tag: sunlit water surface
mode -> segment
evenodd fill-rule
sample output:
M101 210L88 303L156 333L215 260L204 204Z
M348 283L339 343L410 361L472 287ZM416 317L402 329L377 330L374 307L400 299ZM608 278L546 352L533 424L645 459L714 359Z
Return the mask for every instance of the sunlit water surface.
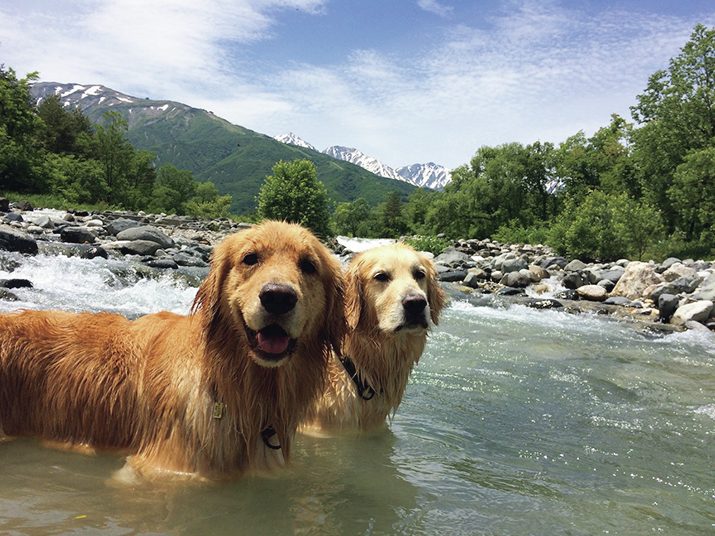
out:
M593 317L514 307L498 309L454 303L446 311L414 373L404 401L387 432L371 437L324 439L298 437L292 467L273 476L206 485L147 484L136 487L117 486L110 477L122 464L122 458L107 454L92 457L42 448L33 440L14 440L0 445L0 534L561 534L714 534L715 526L715 343L712 335L693 332L650 338L624 324ZM21 265L11 273L0 269L0 277L28 277L36 288L15 291L21 302L0 302L1 312L23 307L108 310L134 316L162 309L187 312L196 289L191 277L140 277L122 261L86 260L39 256L31 259L3 254Z

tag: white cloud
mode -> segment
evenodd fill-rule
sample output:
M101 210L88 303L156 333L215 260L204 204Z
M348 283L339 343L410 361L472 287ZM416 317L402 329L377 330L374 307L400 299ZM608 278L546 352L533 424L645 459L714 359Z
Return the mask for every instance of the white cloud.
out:
M447 17L453 13L453 7L441 3L437 0L418 0L417 3L420 8L424 10L432 13L442 17Z
M0 7L0 61L18 69L39 70L44 80L104 84L140 97L169 98L211 110L230 121L270 135L293 131L318 147L339 144L357 147L394 167L432 160L452 167L468 161L478 146L517 141L560 141L581 129L589 133L608 122L613 111L628 116L628 107L645 87L650 73L664 67L686 41L696 21L713 25L715 12L704 20L640 12L603 11L594 15L552 2L510 1L507 8L478 25L470 21L450 24L450 18L434 29L430 42L416 41L412 52L396 54L376 49L356 49L337 65L314 65L297 58L294 64L256 67L236 45L271 38L281 9L289 8L317 14L323 13L323 0L211 0L199 4L185 0L148 3L137 0L119 0L108 4L99 0L88 0L72 7L60 1L20 12Z

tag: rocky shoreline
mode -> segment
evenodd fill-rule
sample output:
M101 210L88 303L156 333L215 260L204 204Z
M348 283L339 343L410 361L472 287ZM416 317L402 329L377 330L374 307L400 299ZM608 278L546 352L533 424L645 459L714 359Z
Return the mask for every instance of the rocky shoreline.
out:
M561 257L547 246L537 245L502 244L489 240L460 240L434 258L442 284L452 297L478 305L520 304L535 308L602 314L637 322L646 329L666 332L687 329L715 331L715 263L699 260L670 258L660 263L619 260L614 263L586 263ZM204 220L182 216L109 211L98 213L36 210L28 203L11 203L0 197L0 249L30 255L38 254L76 256L89 259L97 257L126 259L148 275L161 273L168 270L191 269L200 277L205 276L213 247L225 236L251 226L226 219ZM17 299L11 289L33 284L30 280L0 279L0 299L9 300ZM327 244L344 259L351 253L334 240ZM0 257L0 269L11 273L13 267Z
M586 263L576 259L570 260L558 255L549 247L541 245L503 244L488 240L460 240L434 258L440 279L449 284L451 295L480 305L486 301L521 304L540 309L562 309L568 312L586 312L608 315L637 322L645 327L659 331L679 331L685 329L704 331L715 331L715 262L701 260L669 258L660 263L632 261L621 259L612 263Z

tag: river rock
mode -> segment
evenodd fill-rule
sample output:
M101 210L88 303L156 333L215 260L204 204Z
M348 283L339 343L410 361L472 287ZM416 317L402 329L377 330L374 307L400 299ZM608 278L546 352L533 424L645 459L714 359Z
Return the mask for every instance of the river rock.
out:
M469 261L470 257L468 254L459 251L452 247L446 249L439 255L433 259L435 263L444 265L449 266L458 265L460 266Z
M5 224L0 224L0 249L11 251L16 251L21 253L36 254L38 250L38 248L36 240L26 233Z
M488 276L486 272L479 268L472 268L467 271L467 274L463 281L463 284L471 288L477 288L479 283L480 282L486 280Z
M20 288L32 288L33 284L29 280L25 279L15 278L9 279L0 279L0 287L9 289Z
M568 272L578 272L586 269L586 264L581 261L577 259L574 259L565 266L564 270Z
M574 290L589 283L588 279L582 273L576 272L570 272L565 275L562 280L562 285L568 289Z
M499 283L508 287L519 288L524 288L528 286L531 282L531 278L529 274L528 270L523 269L514 273L514 271L504 274Z
M14 212L10 212L6 214L5 213L4 219L8 222L22 222L25 220L24 219L20 213Z
M520 258L515 258L513 259L505 259L501 264L501 271L506 274L519 271L528 267L527 262Z
M108 258L107 252L103 247L87 244L68 243L58 242L49 242L43 241L38 243L39 252L45 255L63 255L69 257L78 257L86 259L91 259L97 257Z
M576 292L579 297L591 301L604 301L607 295L607 291L604 287L597 285L591 285L582 286L576 289Z
M693 299L698 300L706 300L715 301L715 273L711 273L707 278L703 280L697 288L693 295Z
M539 264L542 268L548 269L549 267L556 266L563 269L568 263L564 257L555 257L547 257L542 260Z
M9 201L7 198L1 197L0 198L0 212L7 212L10 210L9 205Z
M696 321L691 320L685 322L684 326L689 330L695 331L699 331L705 333L710 333L710 329L705 325L701 323Z
M459 282L463 281L467 274L466 270L451 270L437 274L440 281L451 282Z
M556 299L548 298L534 298L524 302L524 305L531 308L538 309L547 309L562 308L563 304Z
M88 229L83 227L66 227L60 231L60 236L62 241L72 243L94 243L96 240L94 233Z
M661 321L668 322L679 306L680 298L676 295L664 293L660 295L657 301L657 304L659 312L659 317Z
M131 219L125 218L118 218L106 224L105 229L109 235L116 235L121 232L128 229L138 227L142 225L141 223Z
M607 292L611 292L615 286L615 284L610 280L606 279L603 279L595 283L599 286L603 287Z
M0 300L13 301L18 301L18 297L13 293L4 288L0 288Z
M598 274L599 278L603 280L608 280L616 284L624 274L625 270L623 267L616 265L611 268L606 270L601 270Z
M155 242L143 240L136 240L134 241L124 240L106 243L103 245L105 249L112 251L118 251L124 254L131 254L147 256L151 256L161 247Z
M619 296L611 296L602 302L606 305L629 306L633 306L633 302L625 297Z
M619 280L612 292L613 295L622 296L626 297L632 300L639 298L648 286L662 282L661 277L656 272L654 266L648 263L635 261L629 263L625 270L623 275Z
M504 274L499 270L495 270L491 272L490 277L493 282L498 283L503 278Z
M177 269L178 265L173 259L169 258L163 258L159 259L153 259L146 262L147 265L154 268L163 269Z
M657 269L658 273L662 273L666 271L673 265L677 263L681 263L680 259L673 257L671 257L666 259L661 263Z
M679 307L675 312L671 320L671 323L677 325L683 325L688 321L693 320L699 322L704 322L708 319L713 307L713 302L708 300L703 300L686 304Z
M205 267L209 265L202 259L198 257L193 256L183 252L179 252L173 256L173 259L178 265L183 266Z
M531 264L528 268L532 282L537 283L544 279L551 277L548 271L540 266L535 264Z
M498 290L495 294L502 296L512 296L525 294L525 288L518 288L506 286Z
M666 270L662 274L664 281L669 282L674 281L680 278L694 278L696 275L696 271L694 268L685 266L681 263L674 263Z
M118 240L122 241L126 240L131 241L149 241L154 242L164 249L172 247L175 244L173 240L157 228L152 226L140 226L127 229L118 233L116 236Z

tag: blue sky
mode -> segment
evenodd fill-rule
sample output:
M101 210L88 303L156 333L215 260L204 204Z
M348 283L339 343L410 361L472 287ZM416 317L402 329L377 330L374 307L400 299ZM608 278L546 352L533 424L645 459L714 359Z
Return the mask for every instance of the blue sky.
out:
M423 0L85 0L70 2L62 0L0 1L0 61L22 73L38 70L42 80L105 85L135 96L177 100L209 110L233 122L270 135L293 131L320 149L335 144L356 147L394 167L430 160L451 167L467 162L479 146L511 142L560 141L582 129L589 134L608 123L611 112L626 115L652 72L664 67L686 41L695 23L715 25L714 1L556 0L495 0L473 1Z

